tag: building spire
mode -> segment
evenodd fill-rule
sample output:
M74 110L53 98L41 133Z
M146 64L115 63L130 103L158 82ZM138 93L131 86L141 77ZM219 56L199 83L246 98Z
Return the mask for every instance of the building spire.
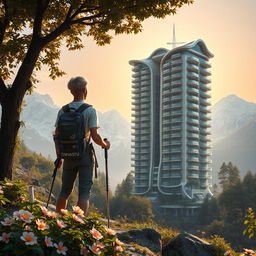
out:
M176 39L175 27L175 23L173 23L173 37L172 42L167 42L168 45L172 45L172 47L173 49L177 47L177 45L186 43L184 42L177 42Z

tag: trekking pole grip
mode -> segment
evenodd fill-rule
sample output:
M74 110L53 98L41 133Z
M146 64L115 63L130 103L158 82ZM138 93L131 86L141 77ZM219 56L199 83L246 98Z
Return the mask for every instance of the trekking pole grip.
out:
M108 157L108 150L107 149L103 150L105 151L105 159L109 158ZM107 138L104 138L105 143L107 140Z

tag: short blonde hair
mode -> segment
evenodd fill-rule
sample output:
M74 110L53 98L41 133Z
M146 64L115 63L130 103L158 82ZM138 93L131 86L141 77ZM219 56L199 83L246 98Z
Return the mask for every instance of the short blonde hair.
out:
M74 77L76 78L71 78L69 82L68 83L68 89L72 92L77 93L81 93L83 88L85 88L87 84L87 81L82 77Z

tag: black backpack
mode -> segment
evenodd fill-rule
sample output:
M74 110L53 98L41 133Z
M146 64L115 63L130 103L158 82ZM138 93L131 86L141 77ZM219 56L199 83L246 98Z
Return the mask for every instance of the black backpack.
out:
M56 150L61 158L66 159L79 159L82 157L84 146L85 132L84 117L82 112L88 108L92 106L84 103L78 109L70 108L68 104L62 107L63 112L60 116L57 124L58 132L57 137Z

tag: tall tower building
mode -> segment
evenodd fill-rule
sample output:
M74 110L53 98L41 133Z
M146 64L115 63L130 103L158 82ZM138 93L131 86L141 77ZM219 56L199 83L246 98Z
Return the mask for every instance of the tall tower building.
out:
M146 60L133 60L129 62L133 67L132 96L132 165L135 175L135 194L145 196L155 202L166 213L176 215L186 215L195 214L197 209L207 195L211 193L209 189L209 182L211 170L210 129L211 112L209 108L211 95L210 90L210 67L209 58L213 57L202 40L198 40L170 50L161 48L154 51Z

